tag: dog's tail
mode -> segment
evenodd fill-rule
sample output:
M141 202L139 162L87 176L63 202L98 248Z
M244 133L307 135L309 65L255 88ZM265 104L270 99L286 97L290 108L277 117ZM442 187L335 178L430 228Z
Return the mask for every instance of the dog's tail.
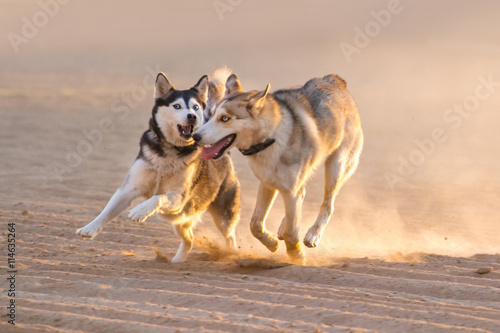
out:
M224 97L225 91L225 84L229 76L232 74L232 70L226 66L222 66L215 69L213 73L210 78L209 83L208 95L207 106L204 112L205 121L208 121L212 115L212 107L219 101Z

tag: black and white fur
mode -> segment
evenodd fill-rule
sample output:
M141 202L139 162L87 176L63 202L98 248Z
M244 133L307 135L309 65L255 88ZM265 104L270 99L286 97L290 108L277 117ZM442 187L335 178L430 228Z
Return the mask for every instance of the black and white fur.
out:
M240 188L230 157L226 156L216 161L206 161L200 157L200 151L191 136L204 122L204 112L207 102L214 104L213 98L219 98L224 94L217 91L224 88L224 82L229 74L227 69L220 69L214 73L215 80L211 82L204 76L189 90L177 90L162 72L157 76L154 95L155 101L148 129L142 136L140 143L140 151L123 184L114 194L104 209L92 222L75 232L85 238L93 238L103 228L104 224L115 217L130 205L133 199L142 196L148 199L129 211L129 217L134 221L143 222L149 217L156 213L174 225L174 231L181 237L181 244L172 262L180 262L186 260L194 239L192 227L204 211L208 211L226 240L228 247L232 248L236 246L234 227L239 219L240 199Z

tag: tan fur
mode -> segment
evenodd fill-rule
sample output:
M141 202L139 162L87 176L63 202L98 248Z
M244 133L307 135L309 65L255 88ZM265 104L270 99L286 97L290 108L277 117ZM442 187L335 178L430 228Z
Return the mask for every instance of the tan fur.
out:
M172 261L177 262L184 261L192 247L194 238L192 228L204 211L209 211L216 225L226 240L227 245L234 250L236 246L234 228L239 219L240 199L240 190L231 159L226 155L217 160L206 161L202 159L192 137L186 134L184 127L190 131L198 129L203 122L204 111L202 107L207 102L209 82L207 76L202 77L190 90L177 91L164 74L160 73L157 77L155 88L155 104L150 121L150 127L141 138L141 150L122 186L117 190L99 216L87 225L77 230L78 235L88 238L94 238L106 223L130 205L134 198L143 197L148 199L130 210L129 216L133 221L142 222L156 213L174 225L174 230L181 239L180 246ZM215 84L210 98L221 96L220 85Z
M213 117L192 136L201 144L207 145L216 143L223 138L232 134L236 135L231 147L247 149L273 138L275 142L263 150L248 157L250 167L255 175L261 182L251 223L251 231L272 253L278 249L278 239L284 240L290 257L294 262L303 263L304 254L299 242L298 229L306 181L319 165L325 164L325 198L317 219L305 235L304 242L306 246L315 247L319 242L321 235L333 212L334 199L343 184L354 172L357 166L363 143L363 135L356 105L346 88L345 81L334 74L310 80L302 88L279 91L269 94L269 84L264 90L244 92L237 76L233 74L226 82L226 97L216 105ZM279 190L282 195L285 205L286 215L280 226L277 237L267 231L264 224L269 210Z

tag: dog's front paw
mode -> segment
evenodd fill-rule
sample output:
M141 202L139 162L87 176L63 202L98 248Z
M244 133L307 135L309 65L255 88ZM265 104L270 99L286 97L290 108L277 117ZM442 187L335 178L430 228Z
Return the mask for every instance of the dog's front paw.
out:
M312 248L316 247L319 243L321 238L321 234L317 228L313 226L309 229L304 238L304 243L306 247Z
M267 247L269 251L273 252L273 253L277 251L279 247L279 242L277 237L268 232L265 232L259 240L261 241L261 243Z
M143 222L150 216L154 214L154 209L153 207L153 211L148 203L149 202L144 202L129 211L128 217L133 221L138 222Z
M84 238L92 238L96 236L99 232L101 229L100 227L94 224L90 223L84 227L80 228L76 231L76 234Z

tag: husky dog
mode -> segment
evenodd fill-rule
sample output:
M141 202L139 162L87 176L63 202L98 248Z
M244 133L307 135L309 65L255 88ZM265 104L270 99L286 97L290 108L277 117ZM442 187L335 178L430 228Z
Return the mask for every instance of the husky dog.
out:
M213 117L193 134L193 139L204 147L201 156L207 160L221 158L229 148L236 147L248 158L251 169L260 182L255 209L251 221L251 232L258 239L272 252L278 251L278 240L285 240L288 255L293 262L300 263L304 262L304 254L299 241L299 232L298 228L302 204L305 194L305 184L308 178L321 163L325 163L325 186L324 199L317 219L307 232L303 243L308 247L316 247L327 224L334 210L334 200L341 187L354 172L357 167L363 143L363 136L357 107L346 87L346 82L335 74L309 80L303 87L269 93L270 84L262 91L243 92L237 76L233 73L226 82L226 96L212 107ZM265 220L278 191L283 195L286 213L276 236L265 229Z
M130 219L141 222L157 212L166 220L173 223L174 230L181 238L181 244L172 262L184 261L192 247L194 237L192 230L193 225L204 211L208 210L218 228L225 238L228 246L232 249L236 247L234 228L239 218L240 200L240 187L230 157L226 156L218 161L209 161L202 159L196 143L192 138L192 133L203 124L206 104L215 104L213 98L223 97L224 83L229 75L227 69L219 69L214 74L214 80L209 82L206 74L190 90L176 90L163 73L159 73L156 79L154 96L155 101L148 129L142 136L140 143L140 151L123 184L112 197L102 212L91 222L75 232L82 237L92 238L102 229L103 225L128 207L133 199L140 196L149 198L128 212Z

